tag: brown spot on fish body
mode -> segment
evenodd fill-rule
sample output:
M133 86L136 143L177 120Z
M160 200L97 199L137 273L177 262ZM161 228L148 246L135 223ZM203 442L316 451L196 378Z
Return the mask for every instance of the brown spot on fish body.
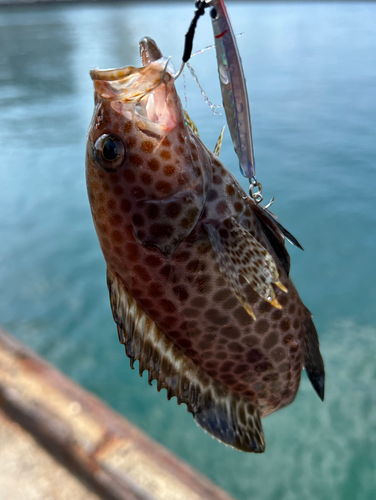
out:
M162 265L163 263L163 261L161 257L157 255L155 255L151 254L153 255L148 255L145 259L145 263L149 266L154 267L158 267Z
M210 202L216 200L218 196L218 192L216 190L212 189L210 189L207 194L207 201Z
M145 185L151 185L153 180L151 175L145 172L143 172L140 177L142 182Z
M114 186L113 190L115 195L119 196L123 194L124 192L124 190L122 186L118 185Z
M222 335L229 339L238 339L241 335L239 329L232 325L226 325L221 328L220 333Z
M171 153L167 150L162 150L160 153L160 157L164 160L170 160L171 158Z
M283 333L289 330L291 326L291 323L289 318L285 318L281 320L279 327Z
M154 144L150 141L143 141L141 144L141 148L144 153L149 153L149 154L153 152L154 148Z
M148 204L146 208L146 215L148 219L154 220L158 219L160 212L160 211L157 205L155 204Z
M164 174L169 177L173 175L174 175L175 171L175 167L172 165L166 165L164 168Z
M272 333L271 331L265 339L263 345L265 349L269 350L273 348L278 342L278 335L277 333L273 331Z
M131 211L132 205L129 199L122 199L120 205L120 209L123 211L121 212L127 213Z
M134 186L136 187L132 187L131 192L132 197L136 199L140 199L145 198L146 194L145 190L142 187L138 186Z
M252 364L253 364L263 359L263 356L260 350L256 349L250 349L247 354L247 361Z
M131 151L136 147L137 143L137 141L135 137L131 136L125 139L125 143L127 151Z
M156 159L154 158L148 161L148 167L151 171L155 172L159 170L160 166L159 161Z
M179 285L179 286L174 287L173 290L174 294L176 295L180 302L186 301L189 297L189 295L185 287Z
M138 247L136 244L131 243L126 245L126 251L128 259L134 261L132 262L136 262L138 259L139 254Z
M235 194L235 190L233 186L230 184L229 183L226 187L226 191L229 196L233 196Z
M240 325L245 325L249 324L250 319L249 318L249 314L247 313L243 307L239 307L234 311L233 315L234 317Z
M110 216L109 220L109 224L114 227L120 226L122 223L123 219L121 215L117 213L111 216Z
M169 218L173 219L177 218L180 214L182 210L182 206L180 203L176 202L171 202L167 205L166 210L166 214Z
M167 195L172 191L172 188L171 184L165 181L158 181L156 185L156 190L157 188L158 193L162 194Z
M205 316L208 320L208 321L216 325L222 325L223 323L226 319L226 317L222 315L218 309L213 308L209 309L205 312Z
M226 211L228 207L227 203L224 201L219 201L216 206L216 210L219 215L223 215Z
M145 223L144 217L140 214L136 213L132 216L132 222L135 227L142 227Z
M141 156L137 154L133 154L129 155L129 162L133 165L137 167L139 167L143 165L143 160Z
M128 134L132 132L134 127L131 121L126 121L124 125L123 130L126 134Z
M117 204L116 200L111 198L111 199L108 200L107 205L110 210L115 210L117 208Z
M267 333L269 329L269 322L265 319L261 319L257 321L256 322L254 326L255 330L258 334L263 335Z
M235 210L239 213L241 213L243 210L243 205L239 202L235 202L234 205Z
M272 316L271 314L273 320L277 321L281 318L283 314L282 310L278 309L280 310L277 309L272 312Z

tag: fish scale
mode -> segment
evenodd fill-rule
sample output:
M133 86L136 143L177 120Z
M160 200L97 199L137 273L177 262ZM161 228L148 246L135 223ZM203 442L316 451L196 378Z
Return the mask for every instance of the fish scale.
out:
M158 379L157 389L168 388L168 397L177 396L179 402L185 402L199 424L211 434L227 444L246 451L261 452L265 446L260 419L293 401L299 386L302 368L306 366L313 386L323 399L324 370L316 333L310 314L303 304L289 276L289 259L284 244L283 229L266 210L254 203L245 193L235 178L187 125L172 79L165 71L164 59L156 59L155 43L144 39L142 47L145 66L139 70L142 84L151 89L156 73L160 72L162 82L143 96L137 109L132 91L138 80L138 70L133 68L131 85L123 90L118 81L112 95L110 84L116 80L116 70L111 71L111 80L104 86L104 75L97 86L98 69L94 75L96 106L88 137L86 171L88 192L94 223L107 266L111 305L120 338L132 363L138 359L140 372L148 370L149 380ZM107 151L113 151L114 158L106 159L100 145L107 140ZM151 82L147 79L150 66Z

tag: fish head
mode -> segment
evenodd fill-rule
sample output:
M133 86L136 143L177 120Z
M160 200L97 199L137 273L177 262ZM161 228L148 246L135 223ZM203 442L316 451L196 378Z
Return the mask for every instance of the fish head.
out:
M126 240L126 233L131 225L133 235L140 244L157 246L164 254L172 254L184 238L188 236L195 226L204 206L207 182L206 165L209 153L187 125L175 85L172 66L167 58L163 57L154 41L145 37L140 43L142 67L138 68L130 66L111 70L94 69L90 73L94 83L95 109L88 135L86 161L87 186L94 222L105 258L109 245ZM116 227L111 227L111 221L118 221Z

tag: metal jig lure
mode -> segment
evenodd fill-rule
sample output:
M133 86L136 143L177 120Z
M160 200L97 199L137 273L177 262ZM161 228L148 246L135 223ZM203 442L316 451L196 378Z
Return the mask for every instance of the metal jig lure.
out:
M223 105L234 148L239 160L240 169L242 174L249 179L250 184L249 191L251 197L259 204L263 199L261 183L255 178L255 164L250 112L246 84L241 60L235 37L225 4L223 0L195 1L195 14L185 38L185 44L181 67L175 78L181 74L185 64L191 56L194 34L199 17L205 13L205 9L209 7L213 27ZM257 191L253 192L255 187Z

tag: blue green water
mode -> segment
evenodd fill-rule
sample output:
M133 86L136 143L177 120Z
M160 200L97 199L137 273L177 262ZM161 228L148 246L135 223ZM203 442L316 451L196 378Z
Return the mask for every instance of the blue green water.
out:
M0 9L0 324L165 445L240 500L374 500L376 496L376 264L376 3L228 3L235 31L246 33L238 39L249 90L258 176L263 184L266 200L275 195L274 210L282 222L302 243L305 253L291 247L292 276L306 305L313 312L326 365L327 383L325 404L320 402L303 373L299 395L293 404L263 421L268 446L264 455L244 455L217 442L197 428L184 406L180 407L131 371L112 320L105 281L105 267L93 227L85 189L84 168L85 138L93 107L92 86L88 73L89 68L138 65L138 39L146 35L155 38L165 55L172 55L175 66L179 65L193 2L164 4L154 3L137 5L45 6ZM213 116L190 76L186 74L188 109L207 145L213 148L225 118ZM212 101L220 103L219 86L213 49L191 60L201 83ZM213 42L208 14L200 21L195 44L197 50ZM230 138L227 132L220 159L240 177ZM183 100L183 79L178 82Z

